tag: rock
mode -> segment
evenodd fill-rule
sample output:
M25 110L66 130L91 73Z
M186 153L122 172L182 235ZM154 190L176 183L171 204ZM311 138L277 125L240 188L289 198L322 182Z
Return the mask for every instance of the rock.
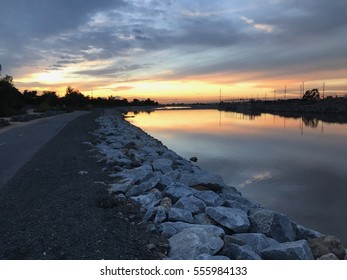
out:
M217 192L222 190L225 185L225 184L222 178L218 175L213 175L205 171L198 169L194 169L194 172L183 171L180 175L179 181L184 184L191 187L202 185L203 186L210 186L209 190L215 191Z
M139 223L142 224L155 218L157 211L157 207L149 207L146 212L142 219L143 220Z
M181 198L176 202L174 206L177 208L185 209L193 213L194 214L202 213L205 209L206 208L206 204L200 199L192 195L188 196L186 196Z
M262 233L271 238L275 239L280 242L295 241L295 233L291 222L288 217L280 213L268 210L262 209L256 209L254 210L250 210L249 219L251 225L250 228L250 232L255 232Z
M223 200L219 195L212 191L198 191L194 193L195 196L204 201L207 206L215 207L217 206L221 206L223 202Z
M206 253L202 254L195 258L195 260L231 260L228 257L220 255L215 255L213 256Z
M0 119L0 127L3 127L9 125L9 122L5 119Z
M327 253L329 254L326 254L316 259L319 260L339 260L337 256L332 253Z
M147 247L148 250L152 250L156 249L156 245L152 243L150 244L148 244Z
M261 258L258 254L254 252L250 246L246 245L241 246L236 244L235 244L230 243L225 245L220 253L220 254L224 255L233 260L261 260Z
M216 222L212 219L205 213L201 213L194 216L196 222L194 222L198 224L211 225L217 225L217 222Z
M301 240L303 239L308 240L320 237L322 236L322 234L318 232L311 229L309 229L300 225L298 225L294 223L292 223L296 234L296 240Z
M155 207L159 205L162 199L162 194L159 192L152 192L150 193L133 197L131 198L135 201L139 203L140 205L146 209L148 209L152 207Z
M212 233L201 228L189 228L183 230L179 233L173 236L169 239L170 245L170 250L168 256L170 259L174 259L193 260L200 255L205 254L213 255L219 251L223 246L223 240L219 236Z
M290 242L280 243L276 245L269 247L262 251L262 255L264 259L271 260L312 260L313 256L309 246L306 240L298 240L300 241Z
M268 237L261 233L241 233L237 234L234 234L230 236L225 235L224 240L225 244L233 243L239 245L247 245L251 247L253 251L260 255L263 250L269 247L274 246L279 244L279 242L274 239Z
M171 185L164 190L164 195L172 199L172 200L175 204L180 198L194 194L196 191L189 187L183 184L179 183L172 183Z
M159 224L163 222L167 219L167 209L165 207L159 206L156 209L156 214L154 220L154 224Z
M195 157L192 157L191 156L190 161L195 162L199 161L198 160L198 158L194 156Z
M195 221L195 219L193 217L191 212L187 210L173 207L173 208L170 209L168 216L168 220L171 221L180 221L188 223L194 223Z
M168 210L172 207L172 200L170 198L166 197L164 197L160 203L160 207L161 206Z
M159 178L157 177L153 177L148 180L148 181L141 183L137 185L134 185L131 187L129 189L126 193L127 196L130 197L139 195L144 193L156 187L159 181Z
M169 172L172 171L173 171L172 164L173 166L173 161L169 159L165 158L159 158L155 160L154 160L152 164L154 171L160 171L164 174Z
M233 208L239 208L245 211L247 211L251 209L255 209L260 208L260 205L256 203L254 203L243 197L239 195L231 194L227 194L229 195L225 195L222 197L226 200L225 201L223 204L223 206Z
M125 194L131 187L132 185L132 181L129 177L128 179L125 179L118 183L110 184L109 187L110 185L109 191L112 193L118 194L121 193Z
M166 175L167 174L162 174L158 177L160 178L157 188L161 191L164 191L167 187L171 185L173 182L172 178Z
M169 237L170 237L177 234L183 230L189 228L199 228L204 230L205 231L211 232L211 234L216 235L220 237L224 237L224 230L219 227L212 225L206 225L192 224L181 222L164 222L166 223L162 223L159 227L159 231L163 234Z
M344 247L342 243L337 237L331 236L322 236L317 238L308 240L308 243L312 251L314 258L318 258L329 253L333 253L334 254L341 260L345 259L346 253Z
M218 223L228 228L237 233L243 232L247 232L250 226L250 225L247 214L243 211L239 209L233 208L228 208L220 206L218 207L210 207L206 208L206 214L209 216Z

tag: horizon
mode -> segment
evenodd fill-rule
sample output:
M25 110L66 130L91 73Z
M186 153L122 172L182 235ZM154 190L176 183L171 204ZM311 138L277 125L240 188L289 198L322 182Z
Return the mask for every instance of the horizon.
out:
M304 1L292 0L264 0L260 10L258 1L232 1L221 0L210 3L201 0L188 3L184 1L138 1L109 0L97 1L49 1L37 0L35 5L18 0L3 0L0 16L0 35L3 39L0 43L0 61L3 73L13 76L15 84L20 90L52 90L63 96L68 85L88 96L99 97L118 96L127 100L149 98L162 103L219 102L221 92L222 100L237 98L272 99L279 97L294 98L299 96L301 84L306 89L318 88L322 92L323 82L326 95L341 96L347 94L347 60L344 47L347 43L347 20L344 13L347 3L339 1L308 0Z

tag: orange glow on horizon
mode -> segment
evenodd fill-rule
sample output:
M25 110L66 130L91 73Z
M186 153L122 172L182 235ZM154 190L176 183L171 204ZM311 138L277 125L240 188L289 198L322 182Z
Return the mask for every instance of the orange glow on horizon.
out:
M274 79L264 78L268 74L259 72L247 73L218 73L174 79L168 79L164 76L154 76L150 78L146 77L144 73L139 73L139 79L127 80L116 82L111 78L92 76L84 76L77 73L90 67L97 67L96 62L90 63L86 62L71 66L63 70L50 70L34 73L18 78L15 77L15 82L18 82L20 90L36 90L40 92L47 90L56 91L59 96L64 96L67 87L70 86L80 91L87 96L100 97L117 96L131 100L135 98L142 99L150 98L157 101L164 103L199 102L219 102L220 96L220 90L222 100L227 101L233 99L244 98L265 99L284 98L284 90L287 89L287 98L298 98L300 93L299 87L304 82L290 77L287 79ZM331 73L325 81L327 90L329 86L340 85L345 83L344 79L334 78ZM322 87L322 80L311 80L307 79L305 82L305 89L316 88ZM347 93L341 92L336 91L336 93L343 94ZM341 72L337 76L345 74Z

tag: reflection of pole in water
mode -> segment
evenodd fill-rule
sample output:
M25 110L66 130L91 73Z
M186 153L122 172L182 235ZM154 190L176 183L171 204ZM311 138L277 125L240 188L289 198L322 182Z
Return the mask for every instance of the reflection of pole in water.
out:
M221 109L219 112L219 125L221 128Z
M321 121L321 133L324 134L324 123L325 122Z
M302 118L300 118L301 124L301 135L305 134L304 133L304 123Z

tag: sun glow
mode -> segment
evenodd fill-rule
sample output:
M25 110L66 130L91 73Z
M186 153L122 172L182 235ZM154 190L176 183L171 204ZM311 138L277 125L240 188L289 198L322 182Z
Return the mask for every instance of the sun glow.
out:
M34 74L33 77L36 81L40 83L45 84L59 83L64 82L64 72L60 70L53 70L51 71L43 72Z

